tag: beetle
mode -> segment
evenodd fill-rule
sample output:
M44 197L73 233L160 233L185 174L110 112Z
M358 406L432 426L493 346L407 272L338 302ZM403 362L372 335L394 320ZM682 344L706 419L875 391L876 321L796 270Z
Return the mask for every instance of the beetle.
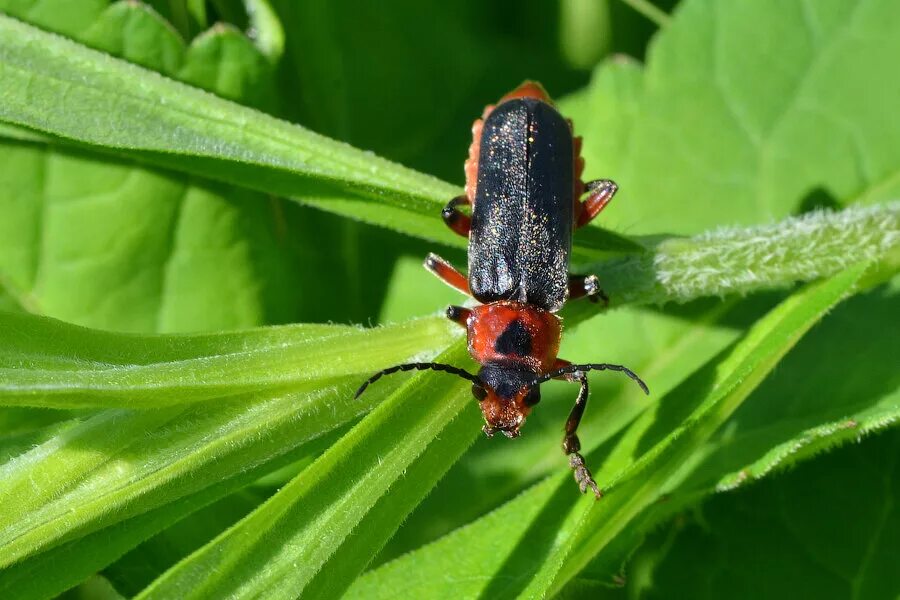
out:
M449 306L445 316L466 329L469 353L482 366L477 375L451 365L429 362L398 365L375 373L357 391L356 398L377 379L397 371L434 370L447 372L472 381L472 394L478 400L485 420L483 430L489 438L499 431L510 438L517 437L531 409L540 401L540 384L555 378L580 383L580 390L565 426L563 448L582 494L590 488L598 499L603 496L581 454L577 430L589 397L588 370L610 370L624 373L649 394L646 384L625 366L605 363L573 364L557 357L563 327L556 314L570 297L608 302L595 275L573 275L568 273L573 231L594 219L610 201L618 188L610 179L582 183L581 138L573 136L572 123L558 112L540 83L527 81L493 105L489 105L472 127L473 138L464 168L466 177L465 194L452 199L442 211L442 218L451 230L468 239L468 277L436 254L429 254L424 266L445 283L482 303L473 307ZM466 205L471 208L471 216L459 210Z

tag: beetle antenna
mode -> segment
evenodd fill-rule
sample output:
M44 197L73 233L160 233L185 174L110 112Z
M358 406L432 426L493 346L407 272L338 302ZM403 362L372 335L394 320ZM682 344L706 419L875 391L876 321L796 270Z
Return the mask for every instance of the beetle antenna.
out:
M608 370L622 372L637 383L646 394L650 394L647 386L640 377L629 369L621 365L601 363L599 364L591 363L589 364L575 364L569 365L548 373L536 379L530 386L533 387L560 376L580 372L585 372L593 370Z
M354 397L356 399L365 391L368 386L384 376L392 374L400 371L421 370L430 370L441 371L456 375L468 380L481 387L483 387L480 379L463 369L455 367L451 365L439 363L410 363L398 365L384 369L376 373L363 383L357 391Z

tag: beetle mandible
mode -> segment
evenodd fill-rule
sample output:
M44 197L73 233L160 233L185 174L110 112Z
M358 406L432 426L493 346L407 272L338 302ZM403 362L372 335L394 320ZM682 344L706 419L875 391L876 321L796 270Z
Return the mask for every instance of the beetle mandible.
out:
M573 230L588 224L609 203L618 188L610 179L582 183L581 138L573 135L571 122L560 115L539 83L527 81L488 108L472 127L473 139L465 165L466 193L449 201L441 216L450 229L468 239L468 278L436 254L429 254L424 266L444 282L482 303L472 308L449 306L446 317L466 328L469 354L482 366L477 375L450 365L429 362L397 365L374 374L357 390L357 398L372 383L386 374L412 370L439 370L471 380L472 393L479 402L485 421L483 430L489 437L498 431L511 438L516 437L533 406L540 401L540 384L555 378L580 383L578 396L566 422L563 447L582 493L590 488L598 499L602 494L581 454L577 430L589 396L587 370L612 370L624 373L649 394L645 383L625 366L603 363L573 364L557 357L561 336L561 321L556 315L569 297L608 301L595 275L573 275L568 272ZM466 204L471 207L471 217L458 209Z

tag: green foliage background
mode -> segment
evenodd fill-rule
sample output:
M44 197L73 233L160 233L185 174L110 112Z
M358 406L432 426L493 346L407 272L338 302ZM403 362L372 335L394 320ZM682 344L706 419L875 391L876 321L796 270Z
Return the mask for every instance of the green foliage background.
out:
M0 0L0 597L385 597L749 597L886 598L900 594L896 423L900 408L897 264L900 122L891 117L900 103L900 6L890 0L666 2L562 0L558 3L394 2ZM578 495L558 446L574 390L563 384L549 385L521 440L484 440L477 408L464 385L431 373L393 380L352 401L353 389L373 370L421 356L471 366L459 334L437 312L460 297L420 269L421 258L432 249L464 266L464 241L445 231L439 208L459 190L471 122L483 108L526 78L541 80L583 137L588 178L611 177L621 185L616 200L575 242L576 271L600 271L621 308L598 316L590 305L567 308L563 357L626 363L651 384L649 399L615 376L592 375L593 400L581 430L587 458L608 494L600 504ZM785 220L825 208L845 211L804 220Z

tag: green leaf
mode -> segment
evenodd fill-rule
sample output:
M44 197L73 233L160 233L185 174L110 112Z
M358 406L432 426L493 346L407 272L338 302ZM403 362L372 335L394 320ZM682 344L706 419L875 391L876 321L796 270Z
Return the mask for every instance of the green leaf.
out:
M447 324L431 319L436 328L404 325L367 332L332 326L298 326L207 336L140 337L95 333L35 317L17 315L7 337L43 352L21 362L45 370L36 380L43 383L53 375L78 374L80 364L95 364L108 373L96 379L105 386L114 373L145 372L156 373L146 387L150 397L189 400L202 397L219 399L196 407L181 406L137 412L111 409L78 420L44 442L0 466L0 497L5 509L0 517L0 557L4 566L38 551L145 512L279 456L357 416L379 398L377 394L363 403L353 400L351 391L365 373L445 346L453 337ZM323 344L335 332L348 343L334 355L324 350ZM116 392L126 401L141 393L131 380ZM73 347L82 349L61 355L53 353ZM283 375L293 372L298 381L283 380ZM9 370L13 377L30 369ZM342 376L352 375L349 385L343 385ZM331 339L327 347L337 350L340 346Z
M550 587L558 589L643 509L659 497L665 485L683 463L693 455L766 376L784 354L828 309L853 290L864 269L857 267L824 282L813 284L789 298L754 326L748 334L725 355L714 360L664 398L659 407L677 407L676 411L655 411L638 420L615 446L634 448L634 443L649 435L653 441L636 461L627 451L617 460L615 451L600 472L612 479L606 498L597 504L587 497L572 503L572 484L568 477L556 476L531 489L503 507L438 542L391 563L361 578L350 592L358 597L372 597L399 592L418 597L440 597L449 593L465 596L486 593L505 595L545 593ZM455 557L449 565L446 556Z
M176 501L159 506L137 516L123 520L30 557L4 569L0 575L0 591L22 598L52 598L118 559L145 540L170 528L178 528L198 510L245 487L274 469L285 466L309 453L319 454L331 435L286 451L282 448L270 455L270 459L247 469L227 474L214 484L178 497ZM178 555L169 553L170 559L177 559Z
M313 182L324 195L339 194L340 189L326 184L345 184L383 199L390 206L409 207L415 214L426 215L457 191L451 186L247 108L237 106L190 87L158 76L63 39L54 37L3 16L0 20L3 66L0 76L4 80L3 108L0 114L5 120L64 137L140 155L162 165L236 183L251 184L268 192L309 192ZM49 94L64 93L67 97L65 113ZM258 181L245 177L250 173L260 176ZM441 232L441 238L450 239L451 233ZM429 229L437 230L438 222L434 221ZM29 80L29 91L20 85Z
M558 589L571 578L631 520L660 496L669 480L706 442L726 421L804 334L836 304L854 292L868 265L863 263L821 282L810 285L788 298L752 327L738 344L721 360L698 372L661 403L662 410L673 402L675 418L692 404L697 407L676 429L656 418L653 429L670 432L634 463L617 494L615 479L610 490L610 502L589 507L578 533L555 548L556 560L546 561L529 586L539 590ZM658 416L665 416L664 409Z
M621 187L615 201L603 214L604 226L631 234L692 234L722 225L747 225L770 221L816 206L843 206L856 201L868 204L900 197L900 123L881 118L900 102L900 87L884 84L884 74L892 72L900 50L900 38L891 34L900 24L900 10L892 0L785 2L774 0L741 3L689 0L680 3L671 22L650 44L645 71L626 59L608 61L596 73L592 86L562 107L584 135L587 178L612 176Z
M163 167L289 197L334 212L458 247L465 244L437 219L441 206L458 193L458 188L296 126L222 100L47 34L5 17L0 17L0 81L5 82L0 100L0 119L84 144L95 145ZM599 257L598 248L633 251L638 247L625 238L596 230L588 247L575 250L585 256Z
M10 459L21 454L42 443L71 425L68 420L73 417L73 413L68 411L22 408L13 408L0 411L0 463L5 463Z
M261 53L274 62L281 58L284 51L285 39L284 29L277 15L267 0L245 0L244 4L249 21L248 25L255 42Z
M710 493L732 489L770 475L839 445L894 425L900 413L900 384L892 364L882 358L900 352L897 340L884 332L884 323L890 320L895 311L899 281L896 277L892 284L850 299L836 308L800 342L734 415L679 472L666 486L666 502L654 505L620 533L614 545L598 554L587 569L591 579L612 583L621 571L624 559L640 542L644 535ZM851 375L847 370L846 356L854 356L858 366ZM841 353L821 351L834 344L839 339ZM632 446L639 448L647 445L636 438Z
M89 407L157 408L225 397L265 389L300 389L351 374L361 374L393 364L398 357L409 357L427 348L435 349L445 347L459 333L448 323L435 317L372 330L338 325L295 325L228 333L197 335L145 336L99 332L29 315L0 314L0 325L6 334L0 340L0 405L68 408Z
M678 493L691 494L701 491L730 489L791 466L797 461L807 459L831 447L893 425L900 413L900 376L889 360L883 360L900 352L900 340L884 331L884 323L889 322L896 310L900 280L896 278L892 284L853 298L838 308L799 345L736 415L733 424L719 432L711 439L702 462L678 488ZM840 340L841 353L822 353L822 349L835 341ZM846 361L847 355L867 367L851 370Z
M163 331L231 328L284 320L292 299L277 282L287 280L290 267L279 230L277 206L262 196L212 182L200 181L48 142L32 140L28 143L6 141L1 146L0 174L6 194L0 200L0 275L10 282L18 298L30 310L93 326L138 331ZM235 30L219 26L186 46L170 26L143 5L129 2L81 10L92 15L75 30L63 29L91 45L166 74L176 76L227 97L264 106L272 104L272 68ZM59 1L0 3L0 7L50 28L66 27L71 17L71 2ZM53 4L57 10L42 12Z
M670 590L676 589L687 598L719 598L717 590L728 589L732 598L792 598L809 595L824 599L850 597L868 599L896 597L900 590L900 580L893 560L900 551L900 515L893 501L898 495L898 457L900 453L900 433L895 430L839 450L786 474L735 494L722 495L705 503L696 513L662 530L637 552L627 586L648 598L670 597Z
M189 598L214 596L292 598L308 592L317 597L338 597L410 511L476 437L478 417L466 385L447 386L441 378L420 375L382 404L306 470L246 518L162 576L140 596L146 598ZM439 361L458 362L465 356L464 348L458 347ZM470 409L464 419L461 414L465 408Z
M268 489L253 486L233 493L193 513L187 518L180 520L178 526L169 528L138 546L113 564L103 570L103 575L112 581L120 592L127 597L135 596L162 572L244 517L268 497Z

